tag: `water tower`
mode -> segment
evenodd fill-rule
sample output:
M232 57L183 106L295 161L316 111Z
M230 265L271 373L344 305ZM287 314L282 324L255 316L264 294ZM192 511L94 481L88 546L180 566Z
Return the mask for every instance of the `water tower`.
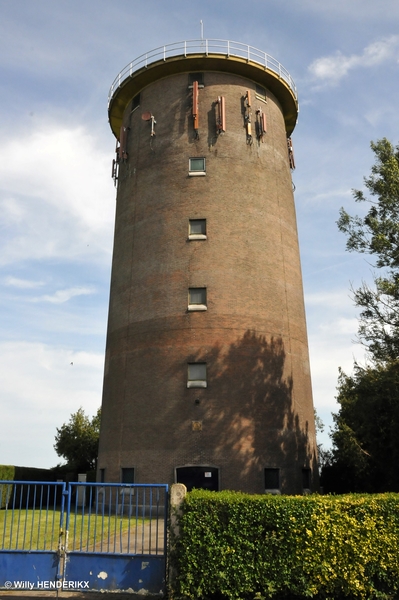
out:
M164 483L183 482L190 488L233 489L253 493L302 493L317 486L315 430L302 283L291 172L295 165L290 137L297 120L298 107L295 83L282 65L262 51L233 41L200 39L163 46L136 59L119 74L111 87L109 99L109 123L117 141L112 173L117 187L116 214L98 468L100 479L111 482Z

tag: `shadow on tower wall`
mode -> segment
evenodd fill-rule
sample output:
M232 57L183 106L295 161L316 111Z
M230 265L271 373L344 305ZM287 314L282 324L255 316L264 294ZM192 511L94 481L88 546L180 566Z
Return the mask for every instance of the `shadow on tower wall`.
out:
M241 338L227 346L217 345L188 357L188 362L205 362L207 366L208 389L188 389L187 393L192 415L201 426L200 430L193 431L187 439L186 456L190 451L192 464L209 464L210 460L224 471L222 487L259 493L264 491L264 468L279 468L282 493L303 493L303 468L311 468L313 476L312 487L318 486L316 447L313 423L308 422L313 416L312 398L300 398L300 404L305 407L302 421L294 408L294 384L291 372L291 360L287 360L282 338L267 338L248 330ZM300 392L301 382L297 382L297 396ZM190 427L186 420L180 427Z

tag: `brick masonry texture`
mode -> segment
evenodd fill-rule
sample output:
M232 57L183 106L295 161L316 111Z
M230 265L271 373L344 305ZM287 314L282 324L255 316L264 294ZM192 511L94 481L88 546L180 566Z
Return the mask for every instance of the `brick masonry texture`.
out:
M280 468L282 493L302 493L302 468L312 469L312 486L317 485L315 432L302 283L294 202L284 119L278 100L268 91L266 103L255 96L256 83L235 74L204 71L204 87L199 90L199 140L194 134L192 114L192 91L188 85L188 72L161 78L140 91L140 106L132 112L130 104L125 111L128 159L120 164L119 172L99 457L99 465L108 481L120 481L122 467L134 467L136 483L173 483L176 467L188 465L212 466L219 468L219 488L264 493L264 467ZM187 362L207 362L207 389L187 388ZM207 287L207 311L195 312L187 310L189 287ZM207 240L188 240L189 219L206 218ZM216 136L216 97L225 96L227 132ZM248 144L244 122L244 95L251 89L253 144ZM260 107L267 117L267 132L261 142L255 138L255 111ZM189 176L189 157L206 158L206 176ZM154 115L156 136L150 137L151 123L141 118L146 111ZM201 422L201 430L193 430L192 421Z

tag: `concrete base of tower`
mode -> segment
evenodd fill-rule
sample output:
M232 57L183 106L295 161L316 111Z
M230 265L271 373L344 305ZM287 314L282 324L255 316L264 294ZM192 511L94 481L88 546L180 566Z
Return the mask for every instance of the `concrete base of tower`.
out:
M217 453L213 455L200 448L201 444L200 439L194 440L193 446L197 446L197 453L194 447L192 456L186 460L177 452L170 452L151 450L122 453L119 459L108 462L103 455L100 464L99 479L108 482L126 482L125 473L129 473L129 482L140 483L165 483L170 485L174 483L183 483L189 491L194 488L207 489L212 491L233 490L253 494L281 494L300 495L318 491L318 474L316 456L303 456L294 463L284 455L288 448L298 444L297 435L278 431L277 436L284 439L279 452L275 452L268 457L252 456L250 459L244 447L234 461L231 454ZM201 437L201 432L197 431L192 434Z
M319 491L317 470L309 468L281 468L271 467L261 468L254 472L249 474L247 478L229 476L227 469L210 464L202 464L171 466L170 471L172 475L168 480L157 478L135 478L135 483L143 484L164 483L171 485L175 483L183 483L189 492L194 489L205 489L211 491L233 490L251 494L294 495L305 495ZM106 478L106 482L120 482L120 477L110 477L110 479ZM108 473L112 474L112 467L103 469ZM145 464L139 471L145 471Z

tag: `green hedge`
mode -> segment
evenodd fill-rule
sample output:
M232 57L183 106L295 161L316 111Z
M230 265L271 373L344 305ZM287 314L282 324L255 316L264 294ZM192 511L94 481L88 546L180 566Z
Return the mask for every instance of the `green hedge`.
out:
M313 598L335 600L346 598L369 600L399 598L399 494L289 497L285 496L253 496L232 492L211 492L195 490L186 496L180 520L180 537L175 541L172 559L175 575L171 584L173 597L197 600L211 599Z
M4 465L0 465L0 480L33 481L46 481L50 482L56 480L56 476L54 470L50 469Z
M14 480L15 467L10 465L0 465L0 480L9 481ZM9 494L9 486L4 485L0 485L0 509L5 507L6 503L6 499Z
M56 480L54 470L29 467L24 467L4 465L0 465L0 481L4 480L13 481L37 481L52 482ZM13 493L13 485L0 485L0 509L5 507L7 502L7 498L9 499ZM26 492L23 497L25 503Z
M0 465L0 480L6 480L10 481L15 479L14 475L15 471L15 467L10 465Z
M30 467L22 467L16 466L14 479L17 481L37 481L52 482L56 481L55 472L51 469L38 468Z

